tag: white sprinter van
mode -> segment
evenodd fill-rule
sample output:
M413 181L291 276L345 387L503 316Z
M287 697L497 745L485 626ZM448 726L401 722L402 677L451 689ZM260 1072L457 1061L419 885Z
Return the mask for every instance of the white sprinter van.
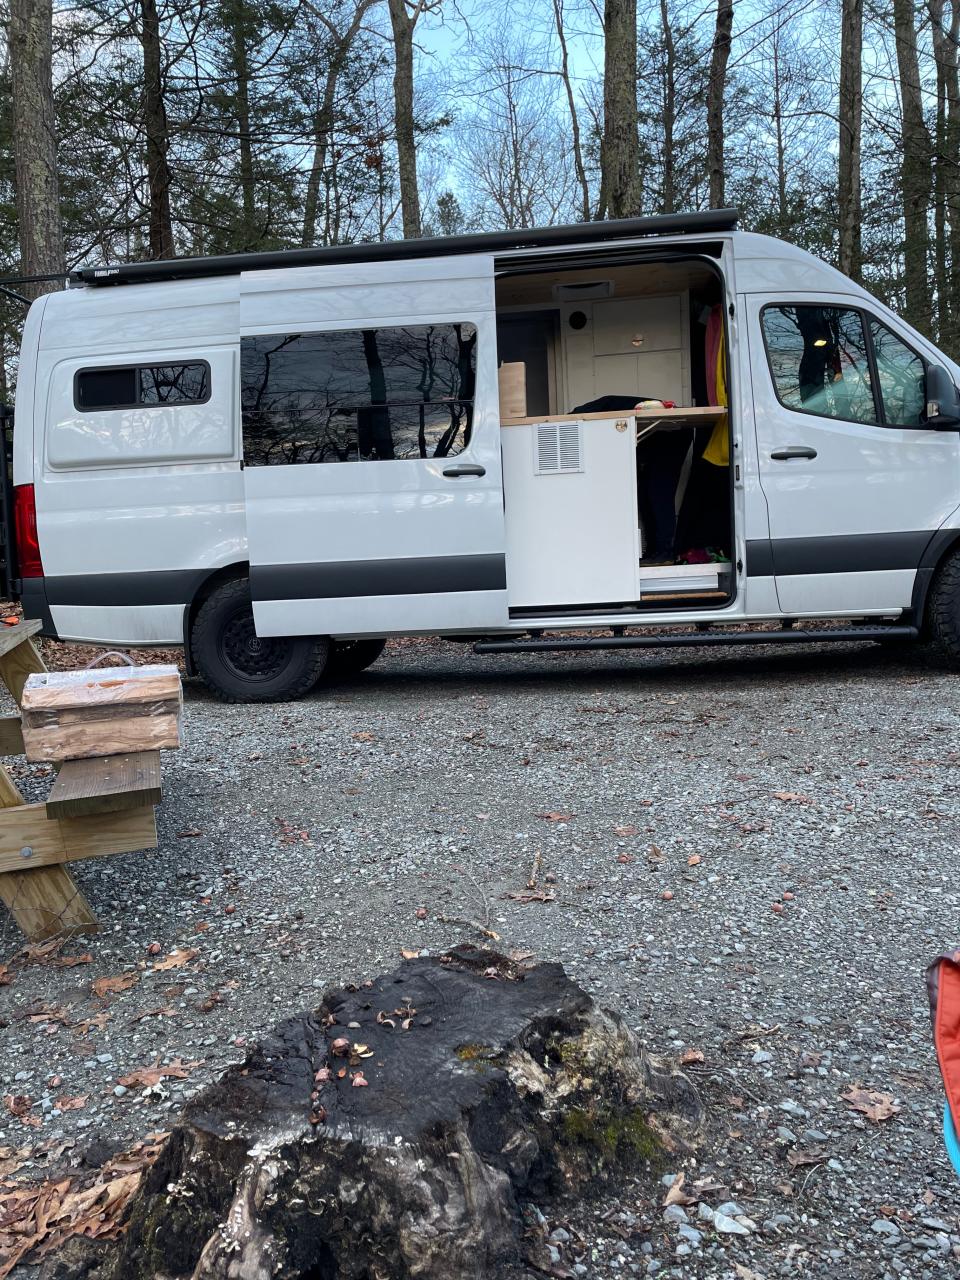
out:
M528 231L78 270L67 289L33 303L24 330L13 440L13 515L6 514L9 583L49 636L115 646L185 645L188 665L223 699L266 700L302 695L326 674L357 672L377 657L387 636L426 634L473 641L477 651L933 637L960 659L960 368L862 288L813 257L785 243L737 230L734 210Z

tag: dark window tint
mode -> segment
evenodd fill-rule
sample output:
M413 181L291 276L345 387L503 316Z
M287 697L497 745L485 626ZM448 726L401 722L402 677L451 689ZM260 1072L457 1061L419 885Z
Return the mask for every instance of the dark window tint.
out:
M142 367L139 371L140 404L148 404L197 402L207 399L207 365L198 364Z
M925 407L925 366L923 360L884 325L875 320L870 320L870 329L876 361L878 382L886 423L891 426L914 427L921 425Z
M430 325L242 338L241 373L245 465L401 460L450 457L466 449L471 436L476 365L476 328L469 324Z
M826 306L769 306L762 312L762 323L772 374L778 397L785 407L827 417L864 423L876 423L878 419L872 388L863 322L860 313L850 309Z
M75 403L78 409L89 411L136 407L143 405L179 404L204 402L209 396L209 366L204 362L158 366L129 366L81 370L76 376Z

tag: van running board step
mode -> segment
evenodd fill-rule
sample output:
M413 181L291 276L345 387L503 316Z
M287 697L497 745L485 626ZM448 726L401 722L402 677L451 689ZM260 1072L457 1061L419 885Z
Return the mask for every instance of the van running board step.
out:
M919 629L913 626L890 625L886 626L861 626L838 629L813 630L791 629L771 631L717 632L693 632L655 636L617 636L567 639L493 640L477 641L473 647L475 653L507 653L645 648L723 646L735 645L790 644L863 641L876 641L886 639L914 640L919 638Z

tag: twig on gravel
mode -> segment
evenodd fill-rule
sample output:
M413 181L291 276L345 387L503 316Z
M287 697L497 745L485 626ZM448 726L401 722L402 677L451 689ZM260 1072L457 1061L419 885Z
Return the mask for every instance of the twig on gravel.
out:
M482 886L469 871L464 870L463 873L466 877L473 884L479 895L483 904L483 918L484 922L483 931L490 933L490 916L491 910L489 900L486 892Z
M471 929L488 938L495 941L501 941L500 935L495 931L477 921L463 918L443 915L438 915L434 918L440 923L456 925Z
M530 890L536 889L539 875L542 865L543 857L542 852L539 848L535 853L530 873L526 887Z

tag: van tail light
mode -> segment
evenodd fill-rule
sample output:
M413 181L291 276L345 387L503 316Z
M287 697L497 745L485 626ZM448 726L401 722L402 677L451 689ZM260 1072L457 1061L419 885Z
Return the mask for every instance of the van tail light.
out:
M20 578L35 578L44 576L38 538L34 486L29 484L14 486L14 519L19 572Z

